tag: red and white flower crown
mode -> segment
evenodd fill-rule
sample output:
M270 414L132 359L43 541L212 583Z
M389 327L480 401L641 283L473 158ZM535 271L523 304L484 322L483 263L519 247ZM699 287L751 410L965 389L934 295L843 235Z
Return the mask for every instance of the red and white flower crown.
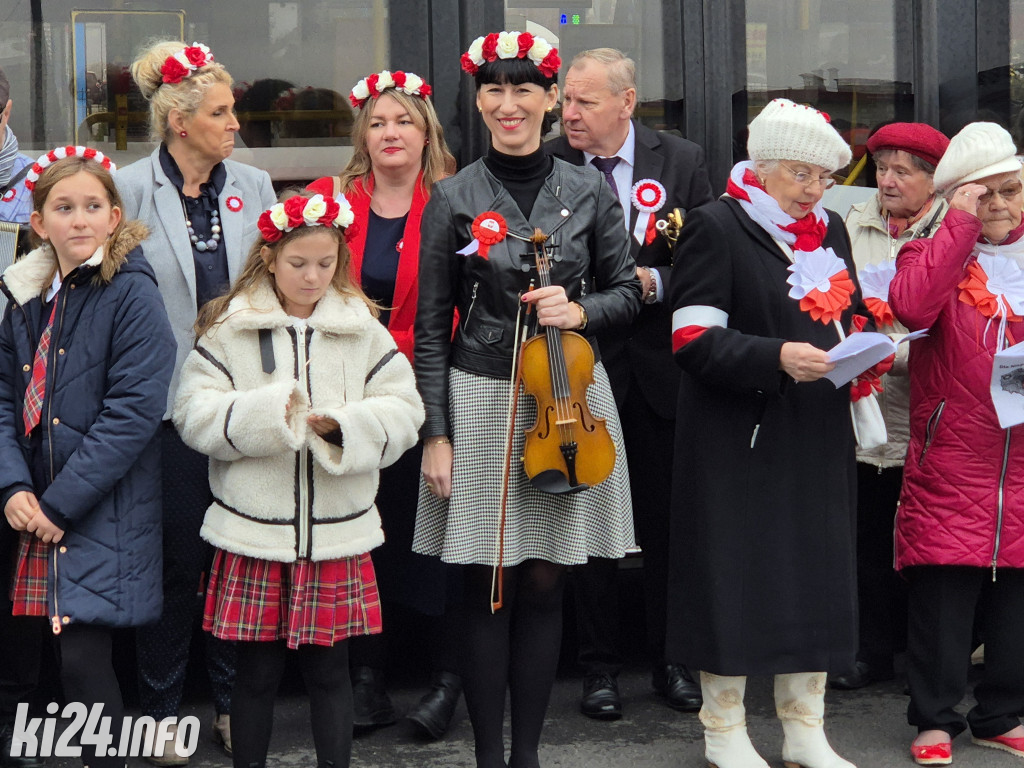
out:
M344 229L353 223L354 217L350 203L341 193L334 199L325 199L321 193L308 198L298 195L276 204L261 214L258 220L258 227L265 242L272 243L281 239L285 233L301 226L320 226Z
M77 156L86 159L94 160L99 163L108 171L116 171L116 166L111 160L98 150L81 146L58 147L39 157L25 176L25 186L29 191L33 190L43 171L52 164L64 158Z
M492 62L499 59L527 58L534 63L545 77L556 77L561 64L557 49L545 40L528 32L503 31L476 38L461 58L462 69L471 75L475 75L480 67L486 62Z
M378 98L385 90L392 88L412 96L418 96L424 99L432 94L431 86L415 73L399 71L392 72L385 70L378 73L372 74L358 81L351 91L349 99L354 108L361 109L370 98Z
M161 68L162 82L168 84L176 84L214 61L214 57L206 45L194 42L192 46L186 46L173 55L167 58Z

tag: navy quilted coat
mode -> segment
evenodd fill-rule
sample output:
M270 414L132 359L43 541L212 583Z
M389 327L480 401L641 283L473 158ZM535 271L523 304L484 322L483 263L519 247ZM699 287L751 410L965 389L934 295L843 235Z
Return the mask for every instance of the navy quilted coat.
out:
M896 568L920 565L955 565L994 568L1024 568L1024 426L1001 429L989 393L999 320L992 323L974 306L960 300L959 284L965 277L968 264L975 260L971 250L981 233L982 221L968 213L951 209L932 239L911 241L902 248L897 261L897 274L890 287L890 303L897 318L910 330L931 328L928 337L912 342L908 360L911 386L911 437L905 466L903 487L896 523ZM1024 322L1007 323L1008 345L1024 340Z
M49 583L50 617L59 619L54 628L74 622L120 627L140 625L157 619L162 609L162 565L159 427L164 410L176 348L153 272L138 246L146 230L140 225L129 225L109 254L98 254L67 276L60 290L50 351L47 386L39 437L25 438L21 411L38 338L48 317L43 317L41 295L52 277L55 258L48 249L37 249L7 269L0 281L9 303L0 326L0 502L4 503L17 491L34 491L46 516L65 531L62 541L53 549ZM99 275L101 258L122 262L108 284Z

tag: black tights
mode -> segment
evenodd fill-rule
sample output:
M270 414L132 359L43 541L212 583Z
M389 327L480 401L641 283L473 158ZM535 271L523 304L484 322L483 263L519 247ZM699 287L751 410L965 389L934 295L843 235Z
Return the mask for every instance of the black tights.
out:
M473 564L464 568L464 602L460 611L465 643L462 672L465 695L474 733L477 768L504 768L503 720L506 689L511 692L511 748L509 768L539 768L538 749L543 722L557 669L562 629L562 600L564 580L564 566L540 560L531 560L504 570L504 608L492 615L490 607L492 568Z
M123 716L123 704L120 688L114 670L112 656L112 630L108 627L91 625L74 624L64 627L59 637L60 661L60 675L66 701L83 703L89 710L96 703L102 704L102 717L109 717L116 738ZM125 758L109 757L103 749L100 755L89 754L90 746L83 746L83 764L93 768L124 768Z
M234 768L263 768L266 762L273 720L274 701L289 653L284 641L271 642L238 642L237 647L237 672L231 699L231 718ZM330 646L303 645L296 652L310 702L310 714L313 737L319 768L349 768L352 743L352 691L348 668L348 650L346 641Z

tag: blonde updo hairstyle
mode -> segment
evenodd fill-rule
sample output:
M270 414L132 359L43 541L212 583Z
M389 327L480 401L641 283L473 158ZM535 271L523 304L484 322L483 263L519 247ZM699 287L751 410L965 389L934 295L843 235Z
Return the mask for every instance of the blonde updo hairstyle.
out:
M181 41L168 40L152 43L137 56L130 68L131 76L150 105L150 138L155 141L167 141L172 135L168 124L170 111L177 108L185 117L190 117L196 113L206 96L207 92L212 85L222 83L230 88L233 84L233 78L219 62L212 61L178 83L164 83L161 69L167 59L186 47Z

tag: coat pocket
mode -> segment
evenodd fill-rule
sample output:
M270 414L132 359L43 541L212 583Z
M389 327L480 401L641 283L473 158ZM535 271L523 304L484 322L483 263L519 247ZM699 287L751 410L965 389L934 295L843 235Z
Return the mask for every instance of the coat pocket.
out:
M925 438L921 453L918 459L918 465L922 466L926 455L936 435L946 403L945 399L942 399L933 411L928 420L926 426Z

